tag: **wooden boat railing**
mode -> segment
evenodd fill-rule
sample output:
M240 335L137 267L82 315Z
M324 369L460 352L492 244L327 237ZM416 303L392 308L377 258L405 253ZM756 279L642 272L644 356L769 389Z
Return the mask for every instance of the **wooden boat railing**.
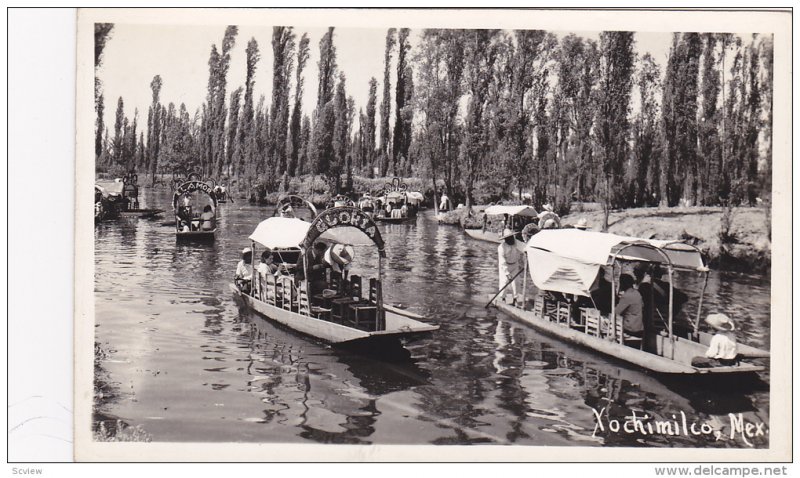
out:
M603 315L598 309L587 307L577 308L580 312L577 317L573 317L573 307L570 303L559 300L546 300L543 295L538 295L534 301L533 312L535 316L566 328L571 328L582 331L588 335L614 342L621 342L626 345L633 345L641 347L642 339L628 334L624 332L622 319Z

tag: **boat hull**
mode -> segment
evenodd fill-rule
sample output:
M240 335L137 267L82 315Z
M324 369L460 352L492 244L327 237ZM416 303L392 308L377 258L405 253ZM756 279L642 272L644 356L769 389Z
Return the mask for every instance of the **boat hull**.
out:
M372 342L379 343L398 340L412 340L428 334L440 327L423 323L410 318L416 314L407 313L403 315L397 312L405 312L391 307L385 307L385 315L386 329L379 331L366 331L304 315L269 304L243 293L233 284L229 284L230 289L248 308L273 321L306 335L333 345L342 346L364 345Z
M488 231L484 231L481 229L464 229L464 232L470 237L474 239L480 240L497 244L501 242L500 236L495 232Z
M387 217L383 217L373 216L373 220L377 222L394 223L394 224L401 223L407 221L412 218L407 217L395 218Z
M211 231L185 231L187 232L180 231L176 232L176 240L181 241L208 242L213 242L215 239L215 233L216 229Z
M582 331L548 321L537 316L531 311L525 311L497 300L496 306L508 315L529 325L540 331L559 338L567 342L583 346L604 354L638 366L657 373L673 375L740 374L763 371L765 367L744 363L734 366L702 368L692 367L687 361L693 356L702 355L706 349L704 345L683 339L678 339L673 343L665 336L658 336L658 349L662 351L663 356L658 355L587 334ZM675 361L664 356L676 357Z

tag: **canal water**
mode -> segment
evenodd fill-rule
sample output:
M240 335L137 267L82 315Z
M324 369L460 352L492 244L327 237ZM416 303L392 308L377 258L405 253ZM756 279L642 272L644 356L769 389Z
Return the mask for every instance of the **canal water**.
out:
M365 444L477 444L561 446L749 447L740 434L732 433L732 418L748 423L769 423L769 372L746 382L664 379L577 346L565 344L484 305L497 287L497 246L468 238L453 226L438 226L430 210L406 225L380 225L388 256L384 286L385 301L423 315L441 328L430 337L408 345L406 356L378 359L332 348L276 325L238 306L228 287L246 239L260 221L272 215L273 209L236 202L219 206L217 240L212 244L177 244L173 228L162 225L171 218L170 212L158 219L121 219L95 225L95 340L107 354L99 371L108 385L96 408L97 417L113 417L142 429L156 442L182 441ZM703 310L725 312L737 321L739 341L769 349L770 278L717 272L711 274ZM171 197L167 190L144 190L144 206L170 209ZM357 248L356 261L364 275L378 264L374 249ZM635 413L659 429L627 432L622 425ZM680 284L684 291L701 289L701 282L691 276ZM768 447L768 434L746 440L755 447ZM716 433L696 435L684 425L709 428Z

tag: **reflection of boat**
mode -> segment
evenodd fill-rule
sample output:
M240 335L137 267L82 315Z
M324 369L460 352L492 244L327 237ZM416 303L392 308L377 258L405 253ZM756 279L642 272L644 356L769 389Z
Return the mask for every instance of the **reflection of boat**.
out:
M377 227L362 211L352 207L340 207L325 210L311 223L294 218L273 217L261 222L250 237L254 252L257 244L275 250L301 250L310 251L318 240L338 244L375 246L378 250L378 277L369 280L369 288L362 293L360 276L351 276L348 280L342 276L325 282L332 289L316 290L306 277L297 285L291 276L253 273L254 281L251 291L245 292L232 283L230 288L247 306L266 317L300 332L332 344L343 345L359 345L413 339L439 328L422 322L418 315L384 305L382 290L382 265L385 255L382 237Z
M177 186L173 196L173 204L175 215L176 239L180 240L209 242L214 241L216 229L216 214L217 202L213 184L197 180L191 180ZM191 201L191 195L196 192L201 193L207 196L210 201L204 208L204 212L193 211ZM211 218L203 218L209 212L213 214Z
M672 280L674 271L709 273L697 248L680 242L648 240L573 229L541 231L529 240L526 247L530 274L534 284L540 291L586 298L583 308L580 300L570 303L563 299L547 300L543 294L537 295L533 310L527 310L502 303L497 304L501 310L541 331L656 372L670 374L736 374L763 371L764 367L740 361L730 365L703 367L693 365L693 358L704 356L708 347L692 337L679 337L673 332L674 292ZM667 268L668 305L666 309L666 329L660 332L651 331L640 338L628 335L615 311L615 268L625 263ZM609 287L611 310L607 317L591 305L600 297L591 293L607 266L611 268L612 283ZM698 309L694 329L698 330L702 301ZM653 302L652 309L660 314L657 302Z
M518 233L537 216L536 210L529 206L521 205L517 206L493 205L485 209L484 214L484 223L483 227L470 227L465 224L464 231L467 235L475 239L491 242L499 244L505 228L509 228ZM494 230L490 230L487 226L488 216L505 216L502 226Z

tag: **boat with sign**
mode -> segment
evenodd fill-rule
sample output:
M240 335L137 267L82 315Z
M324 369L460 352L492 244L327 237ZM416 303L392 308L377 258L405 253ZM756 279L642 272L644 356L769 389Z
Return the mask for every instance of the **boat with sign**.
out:
M484 211L484 220L481 227L471 226L465 224L464 231L469 237L476 239L499 244L507 228L519 234L518 239L523 239L522 232L527 227L526 233L532 235L534 226L529 227L530 224L534 224L537 217L537 212L533 207L525 205L494 205L487 207ZM497 218L490 223L490 217ZM502 217L502 221L498 220Z
M308 218L308 222L312 221L318 214L317 209L314 204L300 196L296 195L287 195L280 198L273 213L273 216L296 218L304 219L302 218L304 209Z
M400 178L395 177L392 181L387 183L384 189L376 194L379 198L376 205L373 217L375 221L391 223L401 223L416 217L417 207L409 203L406 184L401 181Z
M216 219L217 200L214 190L215 185L212 181L190 180L177 186L173 195L173 205L175 216L176 240L210 241L214 240L217 226Z
M709 272L698 248L681 242L644 239L575 229L541 230L527 242L522 306L510 305L500 300L494 302L498 308L509 315L543 332L658 373L684 375L727 375L764 371L765 367L746 360L768 357L770 352L737 343L737 359L712 364L702 363L712 336L700 330L702 303ZM632 268L643 277L637 290L642 295L644 332L637 334L628 333L617 313L616 293L623 267L627 270ZM676 273L702 275L704 283L697 308L691 317L687 306L688 296L674 287ZM526 298L529 278L538 291L531 309ZM667 281L660 280L666 272Z
M104 220L117 219L122 208L122 193L123 185L121 181L115 181L101 180L96 182L95 186L94 207L94 215L96 223Z
M373 346L377 343L404 342L416 339L436 330L438 326L425 323L419 315L384 304L382 281L383 265L386 255L382 237L374 222L362 211L354 207L336 207L324 211L310 223L297 218L271 217L261 222L249 237L253 257L262 257L276 265L275 270L264 268L261 272L252 265L252 278L249 285L235 282L229 288L249 308L265 317L299 332L331 344L345 346ZM377 249L377 276L369 279L349 274L349 266L355 255L355 247L371 247ZM323 259L330 267L325 268L324 278L313 274L314 266L321 264ZM297 268L303 269L296 282Z

